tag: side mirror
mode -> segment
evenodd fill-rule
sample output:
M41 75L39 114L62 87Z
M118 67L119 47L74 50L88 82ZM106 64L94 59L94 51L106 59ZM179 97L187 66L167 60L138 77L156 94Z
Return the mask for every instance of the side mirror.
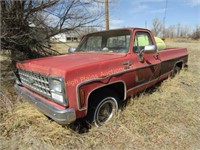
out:
M139 57L140 62L143 62L144 60L143 53L148 54L153 54L157 53L157 46L155 45L147 45L149 46L145 46L143 50L140 51L138 55Z
M69 53L72 53L76 51L76 48L70 47L68 50Z
M155 45L147 45L149 46L145 46L143 52L147 54L152 54L157 52L157 46Z

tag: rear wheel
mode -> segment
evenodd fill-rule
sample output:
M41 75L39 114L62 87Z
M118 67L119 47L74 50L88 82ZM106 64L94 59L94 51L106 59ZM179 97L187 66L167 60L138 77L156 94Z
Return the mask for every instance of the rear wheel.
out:
M181 68L179 66L175 66L173 70L172 77L174 77L180 72Z
M106 90L106 93L99 94L101 93L96 94L91 97L89 106L88 111L88 118L92 124L98 127L103 125L105 123L111 120L118 110L118 98L115 93L111 91L107 92Z

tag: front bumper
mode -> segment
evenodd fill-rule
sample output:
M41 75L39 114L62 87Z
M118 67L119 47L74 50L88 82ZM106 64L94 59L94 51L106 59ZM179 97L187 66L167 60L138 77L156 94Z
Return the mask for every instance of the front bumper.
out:
M53 106L45 102L38 97L34 96L33 95L33 94L23 89L23 88L16 84L15 87L17 92L23 97L36 108L43 113L51 118L57 122L61 124L68 124L76 120L76 114L74 109L60 109Z

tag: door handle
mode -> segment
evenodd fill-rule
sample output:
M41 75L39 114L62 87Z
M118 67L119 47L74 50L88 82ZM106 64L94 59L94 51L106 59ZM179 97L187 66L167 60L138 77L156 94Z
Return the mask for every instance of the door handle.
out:
M131 60L121 63L125 66L131 66L132 65L130 61Z
M129 69L131 65L132 65L130 60L127 61L122 63L124 65L124 69Z

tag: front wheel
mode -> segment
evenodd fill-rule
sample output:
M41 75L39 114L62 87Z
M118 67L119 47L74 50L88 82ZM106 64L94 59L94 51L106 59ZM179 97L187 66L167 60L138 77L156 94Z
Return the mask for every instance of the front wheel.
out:
M114 94L110 94L113 92L109 92L109 94L105 94L105 92L103 95L101 94L96 95L91 99L88 112L88 116L91 123L97 127L99 127L106 123L107 122L111 120L118 110L118 97L113 93Z
M112 97L108 97L108 98L103 99L97 106L95 110L94 115L93 121L95 125L96 126L98 127L102 125L107 122L114 116L118 109L118 104L116 99Z

